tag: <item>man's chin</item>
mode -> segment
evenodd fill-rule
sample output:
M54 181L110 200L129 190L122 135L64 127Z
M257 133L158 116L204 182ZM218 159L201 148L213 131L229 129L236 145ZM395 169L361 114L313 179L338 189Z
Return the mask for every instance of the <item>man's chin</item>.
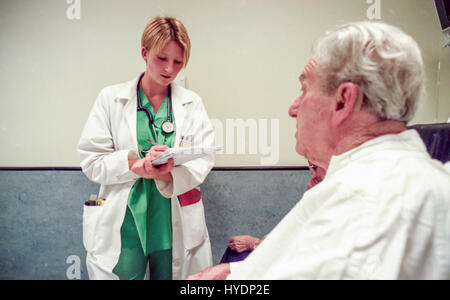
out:
M295 149L297 153L301 156L305 157L306 159L305 151L297 144L296 148Z

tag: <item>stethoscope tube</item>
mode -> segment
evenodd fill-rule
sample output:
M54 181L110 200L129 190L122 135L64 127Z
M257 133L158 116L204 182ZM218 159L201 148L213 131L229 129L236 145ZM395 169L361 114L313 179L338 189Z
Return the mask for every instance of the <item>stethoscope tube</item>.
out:
M157 134L155 129L153 117L148 109L142 106L139 88L140 88L140 83L145 73L142 73L139 78L138 81L136 89L137 98L138 104L137 111L144 111L147 115L149 120L150 126L153 130L155 138L157 138ZM169 85L168 91L167 112L167 120L163 123L162 130L165 134L169 134L173 132L173 123L171 119L171 112L172 108L171 101L171 85ZM165 130L165 127L169 129Z

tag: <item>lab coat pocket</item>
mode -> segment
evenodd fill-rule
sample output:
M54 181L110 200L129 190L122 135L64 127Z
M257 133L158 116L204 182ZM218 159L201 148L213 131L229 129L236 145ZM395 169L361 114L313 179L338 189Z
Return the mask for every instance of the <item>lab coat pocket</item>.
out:
M103 210L103 206L90 206L84 205L83 214L83 243L85 248L87 252L92 252L95 248L95 233L97 230L96 226Z
M204 207L202 202L200 198L196 203L181 207L183 230L183 237L186 249L192 249L196 247L202 243L205 239L207 235L207 230L204 212Z

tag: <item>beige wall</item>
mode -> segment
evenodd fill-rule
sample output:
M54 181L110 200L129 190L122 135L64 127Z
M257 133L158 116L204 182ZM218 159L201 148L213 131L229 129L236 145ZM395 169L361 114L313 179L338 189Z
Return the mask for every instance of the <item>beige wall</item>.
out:
M246 140L257 146L254 155L247 146L245 153L221 154L217 156L217 166L259 166L265 164L284 166L304 165L305 161L294 152L295 122L287 117L288 106L298 94L299 86L297 76L308 59L312 42L328 28L340 23L368 19L367 11L373 0L225 0L133 0L129 1L81 0L80 19L70 20L66 14L69 4L64 0L1 0L0 5L0 88L2 95L0 106L0 166L78 166L78 158L75 150L82 128L98 92L105 86L129 80L140 73L144 66L140 56L140 36L147 21L155 15L170 15L180 18L188 29L193 45L190 63L184 73L187 78L187 87L201 95L209 114L217 126L225 148L231 142L230 129L227 134L226 124L241 119L258 132L265 124L269 127L264 137L247 134ZM450 115L450 47L441 51L443 42L433 1L415 0L380 0L381 20L399 26L414 37L422 48L428 80L427 85L428 96L412 123L446 122ZM438 92L438 63L441 58L440 88ZM275 128L273 138L269 133Z

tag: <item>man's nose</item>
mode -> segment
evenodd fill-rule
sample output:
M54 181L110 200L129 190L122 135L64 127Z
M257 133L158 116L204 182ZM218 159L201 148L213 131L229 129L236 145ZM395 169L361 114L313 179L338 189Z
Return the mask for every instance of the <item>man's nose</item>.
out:
M295 99L293 103L290 107L288 112L289 116L295 118L297 117L297 113L300 101L298 97L297 99Z

